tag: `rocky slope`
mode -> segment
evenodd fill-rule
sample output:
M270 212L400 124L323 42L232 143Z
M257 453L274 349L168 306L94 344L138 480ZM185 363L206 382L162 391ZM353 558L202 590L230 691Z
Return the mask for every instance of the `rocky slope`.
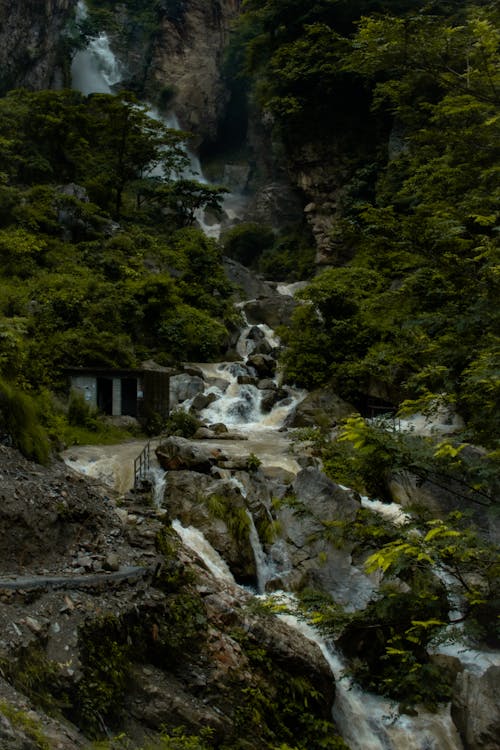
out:
M90 737L124 730L138 747L145 738L179 726L193 734L210 727L215 747L227 742L229 747L266 748L290 739L301 729L301 721L329 720L334 688L330 670L317 646L256 605L253 596L228 580L216 580L195 554L185 547L164 518L165 512L144 503L148 495L131 495L118 506L112 491L75 474L59 461L46 469L30 463L9 447L0 446L1 501L0 524L3 542L0 554L0 747L10 750L88 748Z
M0 91L4 92L12 88L25 87L35 89L51 88L61 86L64 80L64 64L61 45L61 33L72 15L77 0L17 0L14 4L9 0L0 0Z

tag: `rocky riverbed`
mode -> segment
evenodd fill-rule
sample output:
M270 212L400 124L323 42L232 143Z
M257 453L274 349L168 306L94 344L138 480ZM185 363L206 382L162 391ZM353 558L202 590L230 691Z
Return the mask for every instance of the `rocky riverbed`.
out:
M125 731L137 747L166 728L183 727L188 733L210 728L215 742L250 748L272 747L273 739L291 737L296 729L291 704L312 721L329 720L335 685L320 648L255 604L254 595L228 580L215 579L201 558L186 546L165 520L166 511L148 505L149 497L131 494L122 499L108 487L77 474L59 460L46 469L28 462L13 449L0 446L3 503L0 518L3 543L0 555L0 746L6 750L23 750L87 748L91 737ZM267 715L254 724L256 690L267 705ZM299 679L308 708L284 689Z

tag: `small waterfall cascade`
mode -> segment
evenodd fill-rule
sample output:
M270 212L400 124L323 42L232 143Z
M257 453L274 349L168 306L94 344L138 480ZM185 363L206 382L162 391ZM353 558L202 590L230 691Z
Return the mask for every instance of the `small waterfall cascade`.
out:
M244 324L236 348L243 362L228 362L217 364L197 363L207 380L217 381L207 387L205 393L216 397L207 407L200 412L200 417L207 423L222 423L244 434L270 431L279 429L287 416L305 396L307 392L287 386L282 387L287 396L278 401L269 412L263 414L262 407L263 391L252 383L245 383L246 379L255 379L257 374L248 359L254 352L259 343L249 336L257 329L261 332L262 339L268 344L271 351L276 349L280 343L279 339L271 328L264 324L250 325L243 314ZM186 402L183 408L189 409L191 402ZM270 378L275 384L277 378Z
M197 529L191 526L185 528L177 519L173 521L172 526L181 539L183 543L199 556L213 575L220 580L236 585L234 578L229 568L223 559L210 544L201 532Z
M105 31L101 31L90 39L86 48L78 51L74 56L71 67L72 87L86 95L96 93L112 94L123 79L125 72L124 67L112 51L109 39ZM194 217L202 230L208 237L219 239L223 222L230 224L242 219L246 198L240 193L226 193L222 203L222 221L208 215L203 208L197 209ZM186 147L186 154L189 160L189 165L183 177L208 185L208 181L204 175L199 158L193 151ZM162 116L155 107L150 106L148 112L149 116L162 122L169 128L178 130L182 129L174 111ZM84 0L78 0L76 11L76 21L83 21L89 14ZM162 175L161 167L152 171L151 175Z
M409 716L398 714L396 705L378 696L365 692L353 685L349 678L344 675L345 667L339 655L327 645L319 633L302 619L290 614L281 614L278 616L319 646L336 680L336 693L332 716L342 736L352 750L463 750L462 742L450 716L449 708L443 709L436 713L422 712L416 716ZM284 600L293 604L293 596L285 593Z
M162 506L167 478L167 472L159 466L151 466L148 473L148 479L150 480L152 487L152 497L153 503L156 508L160 508Z
M72 87L86 95L93 93L101 93L112 94L114 87L123 80L124 69L112 51L107 34L102 30L97 36L91 38L86 48L77 52L74 57L71 65ZM81 21L87 17L88 13L84 0L79 0L77 5L76 20Z
M257 585L258 593L261 594L265 593L267 583L277 572L272 562L266 554L262 546L251 512L247 509L247 514L249 521L249 540L254 555L257 577Z

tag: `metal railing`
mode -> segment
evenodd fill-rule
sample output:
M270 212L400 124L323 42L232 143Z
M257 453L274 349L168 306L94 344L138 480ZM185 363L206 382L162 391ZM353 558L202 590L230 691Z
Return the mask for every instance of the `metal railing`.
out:
M134 461L134 488L137 488L141 481L147 478L147 476L150 470L151 456L151 449L150 442L149 440L139 455Z

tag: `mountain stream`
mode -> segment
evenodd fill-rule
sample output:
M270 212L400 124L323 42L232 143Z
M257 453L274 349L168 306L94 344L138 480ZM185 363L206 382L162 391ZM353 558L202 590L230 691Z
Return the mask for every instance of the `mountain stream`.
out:
M279 431L285 419L306 394L292 389L265 415L261 408L262 392L254 385L240 383L238 377L247 374L246 358L251 354L252 343L248 337L251 327L245 324L238 345L241 362L197 365L207 382L206 392L214 395L216 399L199 414L208 423L222 422L241 439L210 440L210 444L234 456L253 453L267 466L278 466L296 474L300 467L296 457L290 453L290 439L286 431ZM333 716L342 735L352 750L462 750L462 743L446 708L435 714L422 711L415 717L399 715L395 706L382 698L361 691L344 676L342 661L310 626L291 615L282 615L292 627L300 629L305 636L318 644L331 668L337 684ZM118 446L75 446L65 452L64 459L69 466L87 476L103 482L123 494L133 485L133 460L142 450L144 442L132 441ZM73 86L84 93L111 93L122 78L124 71L112 52L107 35L102 32L89 41L88 47L75 55L72 66ZM228 566L197 529L184 527L174 520L174 527L184 543L196 552L214 576L236 585ZM269 563L260 543L252 517L250 539L256 562L259 591L264 593ZM151 474L157 493L155 502L160 505L164 472L153 464ZM402 520L399 506L379 508L376 503L365 498L363 503L379 511L392 514L397 521ZM272 348L279 344L273 332L266 326L258 326ZM217 237L221 227L204 225L202 217L201 223L208 235ZM203 180L200 164L194 156L191 161L193 176L197 171ZM83 19L87 12L84 2L78 0L78 16ZM288 294L294 291L284 286L278 288L278 292ZM166 125L177 125L174 114ZM187 400L181 407L188 409L191 404Z

